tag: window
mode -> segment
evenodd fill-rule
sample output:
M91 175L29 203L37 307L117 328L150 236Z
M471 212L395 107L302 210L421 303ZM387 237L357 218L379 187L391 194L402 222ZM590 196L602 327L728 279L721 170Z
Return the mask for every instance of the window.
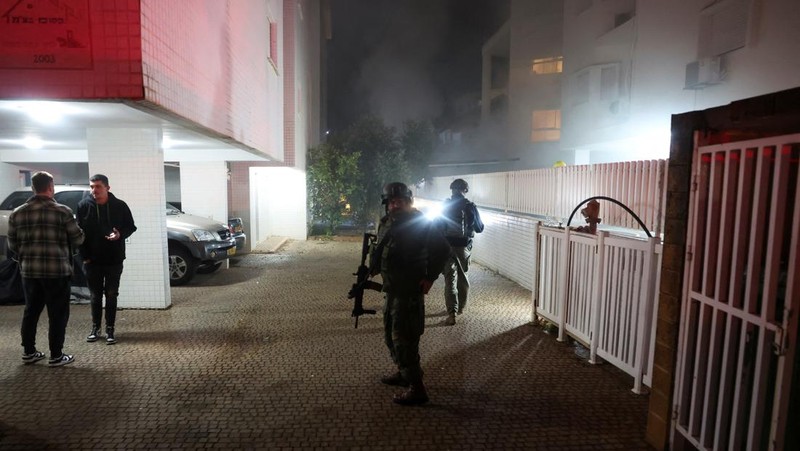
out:
M563 68L563 57L559 56L560 57L554 57L534 59L532 63L532 72L537 75L557 73L561 73Z
M751 0L727 0L714 3L702 10L700 14L700 31L698 39L698 56L703 57L720 55L746 46L748 37L748 30L750 19Z
M561 110L535 110L532 114L532 123L531 142L556 141L560 140L561 115Z
M74 214L76 213L78 204L83 198L90 196L90 192L89 189L77 191L73 190L60 192L54 195L54 199L59 203L66 205L72 209Z
M268 57L271 62L277 69L278 61L278 24L275 22L269 22L269 53Z

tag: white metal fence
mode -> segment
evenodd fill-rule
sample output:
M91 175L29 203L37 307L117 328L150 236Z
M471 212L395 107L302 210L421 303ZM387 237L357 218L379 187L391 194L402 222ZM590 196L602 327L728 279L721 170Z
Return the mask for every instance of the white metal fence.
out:
M590 349L590 361L597 362L599 357L624 370L634 378L633 392L639 393L651 382L655 320L661 251L659 235L663 227L663 211L667 161L659 160L433 178L418 190L417 196L423 198L422 204L450 196L449 184L456 178L464 178L470 185L468 197L480 207L487 225L484 233L476 236L473 254L475 260L531 289L533 300L532 313L559 325L559 340L571 335ZM571 213L586 199L595 196L608 196L626 205L638 215L656 238L640 239L610 235L604 231L595 236L560 228L543 226L541 220L565 224ZM610 202L600 200L602 225L631 230L639 227L635 219L622 208ZM580 219L574 219L570 225L579 225Z
M569 229L539 227L540 236L538 276L538 291L534 293L535 313L560 326L558 340L562 341L569 335L586 345L590 351L589 361L596 363L599 356L634 377L634 393L643 393L642 386L651 384L655 317L661 246L658 237L645 240L611 236L604 232L594 235L573 232Z
M565 223L574 209L585 199L595 196L607 196L621 202L639 216L649 230L658 237L663 230L663 208L665 201L665 185L667 170L667 160L643 161L615 163L469 175L433 178L419 188L418 196L428 199L443 199L450 196L449 184L456 178L462 178L469 183L470 190L468 196L476 204L506 212L534 215L561 223ZM603 224L616 227L634 229L639 227L635 219L622 208L613 203L601 200Z

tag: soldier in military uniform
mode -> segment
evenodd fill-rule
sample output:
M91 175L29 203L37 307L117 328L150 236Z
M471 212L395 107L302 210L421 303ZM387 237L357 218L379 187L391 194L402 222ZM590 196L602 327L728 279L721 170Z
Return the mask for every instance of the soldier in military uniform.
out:
M463 313L468 298L469 284L468 274L473 238L476 233L480 233L485 229L476 206L464 196L469 190L468 182L460 178L454 180L450 186L452 196L444 201L439 226L451 247L451 252L445 267L445 281L444 296L448 316L445 321L446 325L453 326L456 322L455 315Z
M394 396L393 401L403 405L423 404L429 399L422 380L423 374L420 364L419 347L420 338L424 331L424 298L443 269L449 254L449 246L440 231L429 222L422 213L413 207L412 193L404 183L395 182L385 185L382 197L387 213L380 221L375 248L372 252L370 266L373 274L381 272L385 302L383 310L385 341L393 361L398 366L398 372L380 379L383 384L408 387L406 391Z

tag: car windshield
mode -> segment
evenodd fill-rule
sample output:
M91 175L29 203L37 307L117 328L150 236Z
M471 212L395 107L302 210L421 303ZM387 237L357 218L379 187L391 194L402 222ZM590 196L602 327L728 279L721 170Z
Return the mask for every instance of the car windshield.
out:
M182 213L182 211L175 206L167 202L166 205L166 214L169 215L176 215Z
M12 210L18 207L24 203L33 196L32 191L13 191L0 205L0 210Z

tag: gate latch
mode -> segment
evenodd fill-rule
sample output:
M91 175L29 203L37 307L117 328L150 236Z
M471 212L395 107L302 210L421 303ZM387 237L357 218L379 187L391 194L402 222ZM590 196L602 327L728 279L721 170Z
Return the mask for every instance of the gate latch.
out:
M786 352L787 345L786 341L785 332L783 328L777 325L775 332L775 336L774 340L772 344L773 352L776 356L784 356Z

